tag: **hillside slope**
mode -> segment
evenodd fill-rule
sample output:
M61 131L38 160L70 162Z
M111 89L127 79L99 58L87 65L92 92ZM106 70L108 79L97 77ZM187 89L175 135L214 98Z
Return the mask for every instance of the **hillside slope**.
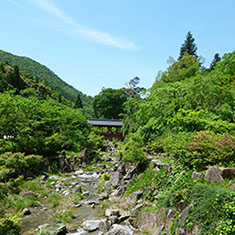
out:
M65 82L60 78L57 75L44 65L41 64L27 57L17 56L7 52L0 50L0 61L4 62L8 62L9 64L13 66L17 65L22 72L22 70L24 71L31 74L39 79L39 81L43 82L53 90L59 93L69 100L71 101L75 101L78 94L79 94L85 106L89 106L89 104L91 104L92 97L91 96L87 96L70 85Z

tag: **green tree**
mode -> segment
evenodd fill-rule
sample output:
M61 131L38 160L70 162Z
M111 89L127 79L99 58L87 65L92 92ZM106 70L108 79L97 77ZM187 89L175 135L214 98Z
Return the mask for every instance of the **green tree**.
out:
M127 100L127 96L125 92L121 89L117 89L107 88L108 89L103 89L99 94L94 97L93 103L93 107L95 115L98 118L117 119L119 118L119 114L123 112L123 103Z
M142 92L146 90L144 87L142 87L136 86L139 84L140 80L140 78L138 77L134 77L134 78L130 80L130 81L126 83L127 88L123 88L123 89L129 98L135 98L139 99Z
M186 39L182 45L180 49L180 54L178 60L182 60L181 59L184 55L186 51L188 54L193 56L197 58L198 57L196 53L197 49L197 47L195 43L194 42L195 40L192 35L190 31L187 34Z
M75 100L74 108L83 108L82 100L81 99L79 93L77 96L76 102Z
M199 72L199 66L198 59L191 55L189 55L186 51L181 59L181 60L175 62L167 68L167 71L161 73L160 76L160 80L164 82L174 82L184 80L187 78L194 76Z
M219 53L216 53L214 56L214 58L211 64L210 65L210 70L213 70L216 65L220 60L221 62L221 56L220 58Z

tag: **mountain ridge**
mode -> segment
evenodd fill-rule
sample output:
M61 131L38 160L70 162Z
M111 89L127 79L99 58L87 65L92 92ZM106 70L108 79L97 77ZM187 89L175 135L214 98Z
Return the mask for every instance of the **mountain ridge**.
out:
M8 63L12 66L18 65L19 69L21 70L31 74L39 79L39 81L43 82L48 86L54 91L59 93L69 100L74 102L78 96L79 94L85 106L89 106L91 104L92 98L91 96L88 96L84 94L83 93L64 81L50 69L47 66L40 63L35 60L31 59L30 57L22 56L15 55L9 52L3 51L5 50L0 50L0 61L7 63Z

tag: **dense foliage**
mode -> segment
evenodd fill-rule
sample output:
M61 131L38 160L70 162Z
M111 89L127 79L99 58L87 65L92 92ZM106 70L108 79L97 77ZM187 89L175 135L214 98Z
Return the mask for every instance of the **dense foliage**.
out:
M150 150L169 153L173 157L179 158L193 167L202 167L208 164L227 164L232 163L234 151L234 135L235 127L234 120L235 78L235 52L224 55L223 61L217 63L213 71L201 72L196 58L186 53L181 60L174 63L166 70L168 71L162 73L160 79L155 82L150 90L148 97L142 100L128 100L125 104L124 127L124 132L129 134L125 141L133 141L133 137L143 147L147 144ZM199 137L205 134L206 138Z
M17 65L18 66L20 70L24 71L39 79L39 81L43 82L54 91L55 91L61 94L67 99L71 101L75 102L78 94L79 94L84 104L84 106L90 106L92 101L92 97L84 95L83 93L77 90L70 85L66 83L53 72L45 66L27 57L23 57L14 55L4 51L0 50L0 62L5 62L9 63L9 65L13 66Z
M20 74L18 67L13 68L8 65L2 65L0 73L0 117L0 154L8 151L15 152L23 152L27 154L38 154L48 156L56 156L61 150L80 151L81 147L85 145L85 139L88 134L88 129L85 111L80 108L74 108L70 107L70 103L64 98L59 97L43 84L34 79L28 74Z
M127 100L127 96L125 92L121 89L117 89L107 88L108 89L103 89L99 94L94 97L93 103L93 107L95 115L95 117L99 118L116 119L120 118L119 114L123 112L123 103Z

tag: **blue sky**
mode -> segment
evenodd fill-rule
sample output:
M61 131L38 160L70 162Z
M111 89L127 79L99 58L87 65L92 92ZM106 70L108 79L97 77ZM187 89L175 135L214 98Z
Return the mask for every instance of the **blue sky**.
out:
M165 70L168 66L166 62L169 56L178 57L180 47L183 42L188 31L191 31L195 39L198 49L197 53L205 58L205 65L208 66L212 60L215 53L223 54L235 50L235 0L200 0L194 1L182 0L59 0L0 0L0 49L22 56L27 56L47 66L65 81L84 93L92 96L98 94L103 87L121 88L128 81L136 76L140 77L142 86L150 88L159 70Z

